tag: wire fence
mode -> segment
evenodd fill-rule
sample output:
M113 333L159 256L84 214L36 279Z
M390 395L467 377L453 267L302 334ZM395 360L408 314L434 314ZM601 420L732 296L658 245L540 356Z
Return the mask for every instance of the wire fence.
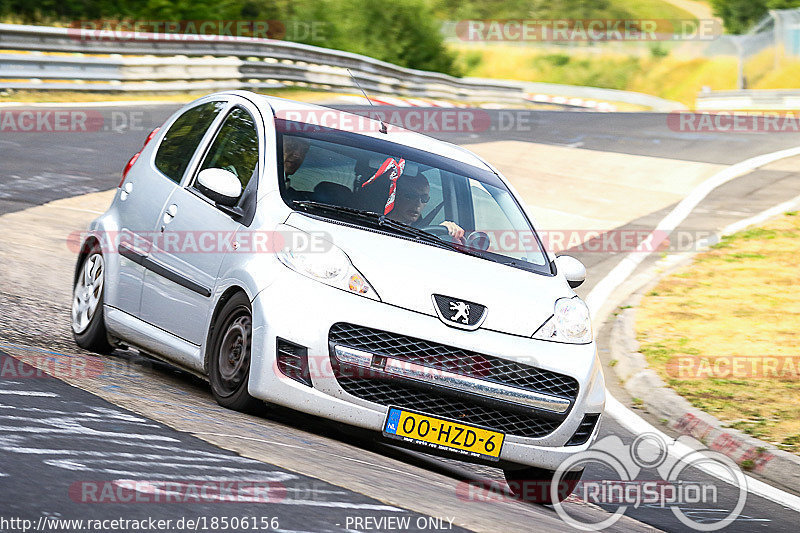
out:
M748 89L753 85L753 81L781 67L785 62L800 60L800 9L787 9L785 10L772 10L747 33L740 35L723 35L708 45L703 55L710 57L725 55L738 57L739 69L737 85L739 89Z

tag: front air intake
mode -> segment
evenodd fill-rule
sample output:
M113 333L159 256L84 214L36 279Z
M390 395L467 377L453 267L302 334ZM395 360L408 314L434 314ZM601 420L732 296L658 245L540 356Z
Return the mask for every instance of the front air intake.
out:
M586 414L580 424L578 428L570 440L565 444L568 446L581 445L587 442L593 432L599 418L600 414Z
M276 359L278 368L282 374L292 379L310 387L312 386L309 369L308 360L308 349L303 346L295 344L278 337L277 342Z

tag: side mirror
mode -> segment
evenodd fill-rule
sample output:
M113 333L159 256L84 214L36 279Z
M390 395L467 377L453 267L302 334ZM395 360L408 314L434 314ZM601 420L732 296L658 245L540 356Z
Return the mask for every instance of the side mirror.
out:
M581 285L586 280L586 269L582 262L575 258L567 255L557 256L555 260L558 270L563 273L571 288L575 288Z
M227 206L231 206L235 205L241 195L242 191L241 183L238 177L230 171L217 168L209 168L200 172L197 178L196 187L203 194L216 203Z

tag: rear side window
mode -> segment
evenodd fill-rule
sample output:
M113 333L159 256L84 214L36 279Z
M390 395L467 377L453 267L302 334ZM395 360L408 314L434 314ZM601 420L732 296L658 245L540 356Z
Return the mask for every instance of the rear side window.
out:
M174 182L179 183L197 147L207 130L218 114L227 104L221 100L200 105L188 110L173 123L161 144L155 158L155 164L158 169Z

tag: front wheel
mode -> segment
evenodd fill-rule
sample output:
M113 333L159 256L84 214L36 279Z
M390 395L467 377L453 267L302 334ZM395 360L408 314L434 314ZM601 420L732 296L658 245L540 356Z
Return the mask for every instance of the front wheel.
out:
M238 293L226 302L219 314L209 346L209 379L213 395L220 406L239 411L252 411L264 404L250 395L248 390L251 356L252 317L249 299L242 293Z
M570 495L577 485L583 473L583 469L564 473L558 481L554 479L555 471L533 467L528 467L518 470L504 470L505 477L510 490L515 497L527 502L551 505L556 501L562 502ZM558 483L557 500L553 500L551 490L553 483Z
M107 354L114 350L109 342L103 316L103 305L105 270L105 262L99 247L93 246L78 268L73 290L73 299L71 309L71 328L76 344L82 348L93 352Z

